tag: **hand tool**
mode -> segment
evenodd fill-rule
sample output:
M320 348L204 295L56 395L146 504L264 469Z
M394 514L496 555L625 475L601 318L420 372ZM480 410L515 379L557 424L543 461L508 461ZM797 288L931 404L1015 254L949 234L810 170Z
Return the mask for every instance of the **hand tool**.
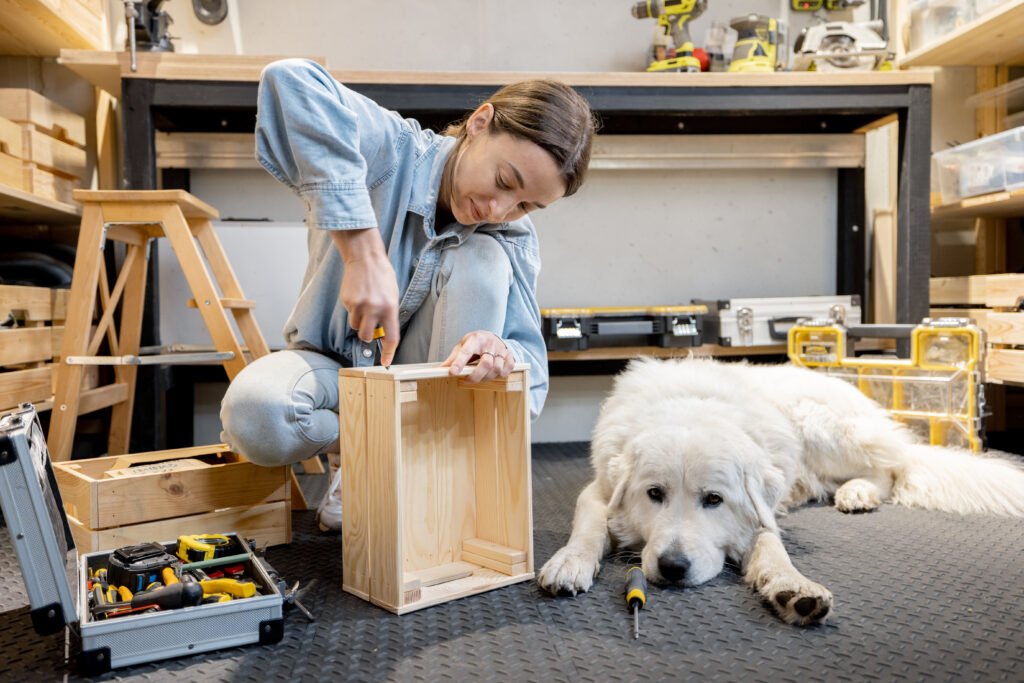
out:
M633 610L634 616L633 636L636 640L639 635L639 610L645 606L646 598L646 579L641 566L633 566L628 569L626 574L625 593L627 606Z
M378 349L378 353L381 360L383 366L383 350L382 343L381 339L385 336L385 332L383 326L379 326L375 328L373 338L376 341ZM386 370L389 366L384 366Z
M179 568L182 573L199 568L204 569L213 566L231 566L238 563L248 561L252 559L252 553L244 553L240 554L213 559L183 564Z
M176 556L185 562L196 562L214 559L226 556L237 549L237 545L228 536L218 534L179 535Z
M657 18L658 22L652 47L651 61L647 69L648 72L661 71L701 72L700 62L693 55L694 46L687 24L701 15L707 7L707 0L639 0L631 9L632 14L636 19Z
M124 586L134 593L141 591L153 582L161 579L162 570L179 562L174 556L167 552L163 545L156 543L145 543L137 545L121 547L114 551L109 558L109 567L104 578L99 578L105 570L97 570L97 579L113 586Z
M199 582L205 595L217 594L221 593L226 594L233 598L246 598L251 597L256 594L256 584L251 580L243 580L223 578L221 579L212 579Z

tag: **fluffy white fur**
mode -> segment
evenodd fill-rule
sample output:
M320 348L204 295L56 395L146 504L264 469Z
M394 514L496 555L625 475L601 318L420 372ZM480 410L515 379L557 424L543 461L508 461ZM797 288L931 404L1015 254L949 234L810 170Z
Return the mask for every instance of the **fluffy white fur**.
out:
M579 495L570 540L542 568L538 581L555 595L588 591L610 545L642 547L642 570L652 582L696 586L718 575L727 557L741 564L745 579L787 623L812 624L825 620L831 609L832 593L795 570L781 542L775 516L789 507L834 496L835 507L844 512L870 511L885 502L952 512L1024 516L1024 469L1006 460L922 444L883 409L844 381L789 365L755 365L690 359L634 361L615 381L613 390L602 406L591 445L594 479Z

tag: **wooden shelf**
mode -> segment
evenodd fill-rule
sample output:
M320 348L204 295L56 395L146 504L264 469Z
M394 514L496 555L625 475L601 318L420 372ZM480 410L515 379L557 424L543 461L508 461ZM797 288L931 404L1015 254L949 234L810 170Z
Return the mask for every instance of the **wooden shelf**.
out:
M89 50L103 50L107 45L107 25L105 15L106 0L0 0L0 16L4 17L0 25L0 54L57 57L62 48L77 48Z
M68 204L43 198L6 185L0 185L0 220L25 223L30 222L65 223L79 222L81 216L81 208L77 205Z
M624 360L640 357L666 358L696 356L736 356L786 354L787 350L785 344L761 346L749 346L729 347L709 344L696 347L672 348L645 346L591 348L583 351L548 351L548 361L577 361Z
M908 53L900 62L900 67L917 66L977 66L1024 63L1024 42L1021 38L1024 33L1024 0L1012 0L1002 6L974 20L949 34L944 38Z
M955 203L936 206L931 209L932 220L937 221L981 217L1001 217L1008 218L1024 216L1024 188L1012 191L1004 191L967 198Z

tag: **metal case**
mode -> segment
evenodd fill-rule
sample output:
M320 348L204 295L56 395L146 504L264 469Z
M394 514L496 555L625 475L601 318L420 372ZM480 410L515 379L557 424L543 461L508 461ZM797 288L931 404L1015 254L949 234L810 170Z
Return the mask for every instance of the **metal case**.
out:
M101 673L115 668L245 644L278 642L283 636L282 595L260 562L254 557L248 561L249 574L260 584L261 594L241 600L93 621L87 603L88 570L105 564L110 552L90 553L79 558L69 527L35 408L25 403L18 410L0 417L0 502L21 569L32 610L33 627L41 634L54 633L67 625L80 643L79 670L86 675Z
M783 297L761 298L737 298L726 300L694 300L694 303L707 305L709 312L704 321L704 342L733 347L785 345L789 328L800 320L828 318L858 325L861 320L861 304L859 295L838 295L834 296Z

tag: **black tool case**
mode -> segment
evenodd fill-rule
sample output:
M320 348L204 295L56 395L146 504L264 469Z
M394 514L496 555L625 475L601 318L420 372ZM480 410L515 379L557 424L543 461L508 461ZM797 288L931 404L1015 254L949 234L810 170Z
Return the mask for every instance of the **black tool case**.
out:
M668 348L684 348L702 345L703 320L708 308L702 304L676 306L620 307L590 308L554 308L541 310L543 329L548 351L580 351L598 347L653 346Z
M46 635L69 627L79 646L79 672L90 676L116 668L246 644L278 642L283 636L283 596L261 562L253 555L245 562L247 574L258 584L258 594L249 598L95 621L88 610L87 589L89 570L105 567L112 550L78 556L55 480L45 440L34 408L28 403L13 412L0 416L0 502L18 560L31 606L31 619L37 632ZM227 533L251 553L252 547L244 540ZM174 543L163 544L173 553Z

